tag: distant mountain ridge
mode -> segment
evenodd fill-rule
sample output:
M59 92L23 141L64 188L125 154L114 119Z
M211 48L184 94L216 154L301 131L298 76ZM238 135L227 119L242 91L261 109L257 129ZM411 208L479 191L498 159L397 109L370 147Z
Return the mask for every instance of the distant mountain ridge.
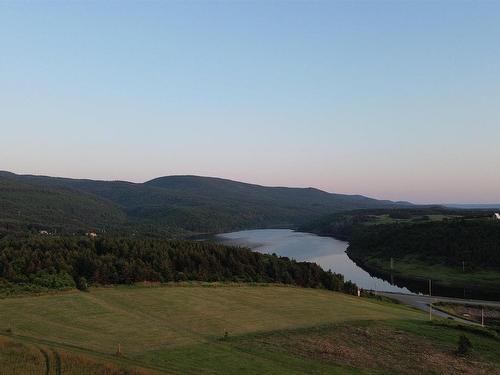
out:
M371 208L411 207L411 203L379 200L359 195L349 195L330 193L314 188L269 187L245 183L219 178L182 175L159 177L143 183L135 183L123 181L109 181L28 175L20 175L0 171L0 222L78 229L89 228L113 230L139 230L170 232L180 231L197 232L219 232L239 229L277 227L294 227L323 215L346 210Z
M480 204L465 204L461 203L463 204L444 204L444 206L452 208L465 209L500 209L500 203Z

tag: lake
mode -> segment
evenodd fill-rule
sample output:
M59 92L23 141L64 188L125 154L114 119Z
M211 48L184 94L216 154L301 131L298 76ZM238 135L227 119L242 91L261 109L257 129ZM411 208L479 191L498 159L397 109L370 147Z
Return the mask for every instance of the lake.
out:
M337 273L343 274L346 280L350 280L362 288L383 291L411 293L407 288L394 285L377 277L372 276L352 261L345 252L349 243L329 237L323 237L308 233L297 232L285 229L265 229L261 230L247 230L216 235L215 240L227 244L247 247L262 253L273 253L300 261L315 262L324 269Z

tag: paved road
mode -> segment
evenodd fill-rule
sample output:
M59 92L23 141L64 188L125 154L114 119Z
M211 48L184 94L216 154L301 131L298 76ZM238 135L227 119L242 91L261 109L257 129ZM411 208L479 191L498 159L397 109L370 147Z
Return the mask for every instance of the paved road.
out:
M428 312L430 303L443 302L448 302L484 306L494 306L500 308L500 302L494 301L490 301L455 298L423 295L417 295L387 292L376 292L377 294L385 296L389 298L396 299L402 303L422 310ZM458 318L438 310L433 309L433 314L441 317L448 318L464 323L478 325L478 324L464 319Z

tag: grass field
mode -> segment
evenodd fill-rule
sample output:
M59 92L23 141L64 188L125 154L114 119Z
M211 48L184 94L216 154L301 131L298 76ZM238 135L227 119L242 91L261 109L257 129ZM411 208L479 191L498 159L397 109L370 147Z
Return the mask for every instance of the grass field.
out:
M87 292L70 292L54 295L0 299L0 330L5 333L0 346L0 374L118 374L118 367L133 368L146 368L156 373L183 374L197 373L222 374L247 373L257 374L350 373L384 373L398 366L394 360L380 361L377 356L395 357L412 368L443 373L443 366L459 366L466 374L473 361L482 363L478 368L497 374L500 354L491 348L498 348L498 340L485 336L470 333L477 350L472 358L456 360L452 352L460 332L456 329L428 323L426 315L404 306L320 290L278 286L271 286L195 284L190 286L97 288ZM420 359L432 347L440 358ZM119 344L123 356L115 356ZM416 349L408 352L408 344ZM33 359L21 361L17 357Z

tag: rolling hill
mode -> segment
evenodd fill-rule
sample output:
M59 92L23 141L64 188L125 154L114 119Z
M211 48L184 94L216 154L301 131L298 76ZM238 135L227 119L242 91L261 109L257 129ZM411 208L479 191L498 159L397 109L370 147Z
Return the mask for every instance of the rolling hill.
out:
M326 214L353 209L402 207L411 203L378 200L359 195L334 194L311 188L268 187L217 178L193 176L170 176L157 178L143 183L134 183L122 181L104 181L28 175L19 175L8 172L0 172L0 222L66 227L72 230L89 228L115 230L127 228L150 231L219 232L245 228L295 227Z
M489 330L479 327L467 327L438 319L428 322L425 313L401 305L317 289L248 284L174 284L163 287L147 285L106 288L93 288L88 292L71 291L47 295L0 299L1 331L5 333L0 337L0 374L126 375L179 374L185 375L212 374L282 374L286 375L323 374L361 375L390 374L416 375L425 374L499 374L500 356L497 336ZM464 333L472 343L474 349L466 356L456 356L457 342Z
M0 178L0 222L2 226L10 228L22 225L28 225L34 229L55 228L88 229L121 225L126 222L126 216L122 209L113 203L83 192L73 190L62 187L53 187L28 183L19 180L6 177L2 174Z

